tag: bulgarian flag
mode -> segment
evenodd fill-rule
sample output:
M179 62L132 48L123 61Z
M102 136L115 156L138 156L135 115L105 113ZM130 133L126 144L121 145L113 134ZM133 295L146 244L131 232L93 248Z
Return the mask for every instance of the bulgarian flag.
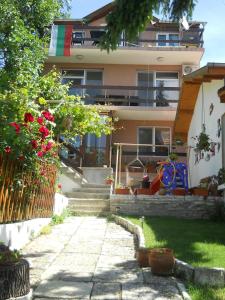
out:
M72 37L73 25L53 25L52 28L51 35L51 39L49 51L49 56L70 56L71 39Z

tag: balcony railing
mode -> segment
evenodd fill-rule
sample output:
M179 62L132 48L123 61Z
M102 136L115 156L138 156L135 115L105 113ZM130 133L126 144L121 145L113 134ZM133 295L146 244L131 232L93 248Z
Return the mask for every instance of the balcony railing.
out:
M132 42L128 42L125 37L121 36L118 47L165 47L165 46L170 47L203 47L203 35L204 29L199 27L197 28L192 28L187 31L181 32L177 28L163 28L160 27L156 28L148 28L144 31L147 33L143 36L149 35L151 38L142 38L141 34L139 38ZM76 25L73 30L71 42L71 47L95 47L99 45L101 38L105 32L106 28L105 26ZM161 34L162 33L171 33L177 35L177 37L172 39L157 39L157 32Z
M76 95L80 95L84 100L86 104L97 104L115 106L141 106L164 107L168 106L172 107L176 107L178 102L179 96L180 87L146 87L130 86L92 85L73 85L70 90L70 93Z

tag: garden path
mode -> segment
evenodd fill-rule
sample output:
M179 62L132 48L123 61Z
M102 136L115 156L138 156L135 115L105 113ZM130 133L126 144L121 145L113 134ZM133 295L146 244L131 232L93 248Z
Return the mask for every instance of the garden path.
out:
M148 268L144 269L140 269L134 257L134 245L133 236L121 227L113 223L108 223L106 219L93 217L73 217L66 219L64 223L53 227L52 232L48 235L41 235L29 243L22 251L31 264L31 283L34 289L34 299L41 300L48 298L56 300L63 299L122 300L135 300L139 299L146 300L179 300L183 299L178 290L175 279L171 278L159 277L153 276Z

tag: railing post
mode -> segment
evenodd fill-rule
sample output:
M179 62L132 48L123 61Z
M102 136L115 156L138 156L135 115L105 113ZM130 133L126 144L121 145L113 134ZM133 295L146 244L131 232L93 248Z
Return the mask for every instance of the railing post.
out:
M118 180L118 170L119 156L119 145L117 145L116 161L116 165L115 178L115 186L114 187L116 188Z

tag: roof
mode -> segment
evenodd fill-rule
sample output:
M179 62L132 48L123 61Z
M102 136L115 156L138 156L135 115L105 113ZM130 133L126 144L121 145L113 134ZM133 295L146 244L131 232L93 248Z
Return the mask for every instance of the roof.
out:
M195 106L199 92L199 90L203 82L210 82L213 80L220 80L225 78L225 63L208 63L207 65L183 77L183 79L179 101L175 120L174 129L174 138L179 137L184 141L188 140L187 139L188 132L194 111Z
M115 2L114 1L98 9L84 17L83 19L87 20L88 22L92 22L100 18L105 16L114 9L115 5Z

